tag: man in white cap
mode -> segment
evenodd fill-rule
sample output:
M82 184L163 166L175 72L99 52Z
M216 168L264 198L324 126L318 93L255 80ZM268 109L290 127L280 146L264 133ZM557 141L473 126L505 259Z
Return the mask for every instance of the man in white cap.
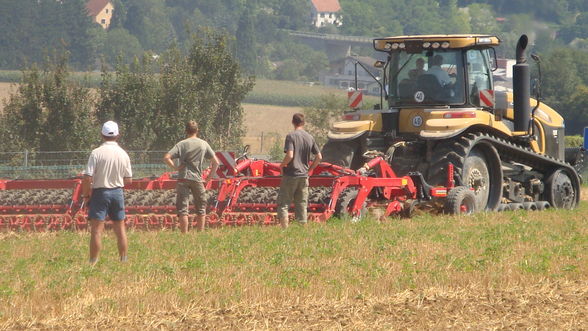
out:
M127 241L125 223L125 211L123 186L132 182L132 173L129 155L116 142L119 135L118 124L112 121L104 122L101 132L104 141L101 146L93 150L89 158L88 164L85 170L82 185L82 196L89 207L88 218L91 228L90 253L90 264L94 265L98 260L102 244L101 238L104 228L104 222L107 216L113 221L113 228L117 238L120 262L127 262Z

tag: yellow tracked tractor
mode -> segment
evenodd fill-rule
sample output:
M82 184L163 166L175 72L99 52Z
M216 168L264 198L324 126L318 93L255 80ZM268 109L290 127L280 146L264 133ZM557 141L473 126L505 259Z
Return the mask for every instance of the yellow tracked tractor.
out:
M549 206L560 208L574 208L579 200L580 177L575 167L566 162L564 143L564 120L555 110L530 97L530 75L525 52L528 40L524 34L517 43L516 63L513 67L513 93L495 90L492 74L497 61L494 49L500 42L498 37L487 35L428 35L392 37L374 40L374 49L386 53L387 60L375 64L383 70L383 78L380 82L382 103L373 110L358 110L344 114L342 121L334 123L323 150L324 161L356 168L362 166L364 153L375 150L384 153L398 175L419 171L428 183L434 185L444 184L449 163L454 165L456 185L468 186L475 193L477 210L540 209Z

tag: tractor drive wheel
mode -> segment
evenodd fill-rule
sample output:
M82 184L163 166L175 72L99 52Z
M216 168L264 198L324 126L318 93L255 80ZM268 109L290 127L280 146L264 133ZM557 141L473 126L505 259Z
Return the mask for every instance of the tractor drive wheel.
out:
M459 186L450 190L445 202L444 209L444 213L454 215L459 214L473 214L476 210L476 197L474 193L470 188L463 186Z
M337 203L335 210L335 216L336 216L342 219L348 219L353 222L357 222L367 215L367 203L365 200L359 211L356 215L352 215L350 208L351 209L355 202L358 192L355 188L351 189L346 189L340 196Z
M493 146L480 140L487 136L480 134L468 134L456 138L439 142L434 149L427 177L427 182L434 185L445 185L447 177L447 163L453 163L455 171L454 176L457 185L465 186L473 189L476 202L476 211L495 210L499 207L502 195L502 171L499 154Z
M558 169L546 180L546 197L549 204L555 208L573 209L577 204L579 197L579 188L576 182L575 184L564 169Z

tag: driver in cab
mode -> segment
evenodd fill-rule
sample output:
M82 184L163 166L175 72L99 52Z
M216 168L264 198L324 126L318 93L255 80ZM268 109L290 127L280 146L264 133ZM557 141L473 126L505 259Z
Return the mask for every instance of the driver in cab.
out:
M449 75L446 71L441 68L441 64L443 63L443 59L442 55L436 54L438 55L433 56L430 62L430 66L427 72L429 74L434 75L437 79L441 86L447 86L451 84L451 79Z

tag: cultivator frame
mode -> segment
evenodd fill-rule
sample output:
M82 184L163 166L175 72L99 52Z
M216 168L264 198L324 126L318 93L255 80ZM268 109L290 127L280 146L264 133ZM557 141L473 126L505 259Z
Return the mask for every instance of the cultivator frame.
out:
M427 185L419 173L412 173L402 177L397 176L382 155L373 155L370 161L357 171L328 163L321 163L309 177L309 189L315 193L308 203L308 217L310 222L323 222L335 215L341 216L346 215L354 219L362 217L368 209L381 209L380 216L387 217L396 214L408 216L416 204L445 198L453 185L453 167L449 164L447 176L447 185L443 187L432 187ZM279 223L276 215L277 205L276 198L281 179L279 163L275 163L243 157L235 161L224 153L219 158L222 162L214 179L209 180L206 185L209 196L207 210L207 223L208 227L251 225L270 225ZM0 180L0 194L13 190L43 190L36 195L57 190L69 190L72 196L59 204L20 204L0 205L0 231L28 231L83 230L88 228L86 210L81 197L81 178L59 180ZM178 225L173 195L177 182L172 173L166 173L159 177L137 179L125 187L125 195L139 197L151 192L156 195L163 191L164 197L157 197L157 203L136 203L127 198L126 202L127 226L140 229L173 229ZM206 170L202 177L208 178L211 170ZM254 201L247 201L246 196L253 197Z

